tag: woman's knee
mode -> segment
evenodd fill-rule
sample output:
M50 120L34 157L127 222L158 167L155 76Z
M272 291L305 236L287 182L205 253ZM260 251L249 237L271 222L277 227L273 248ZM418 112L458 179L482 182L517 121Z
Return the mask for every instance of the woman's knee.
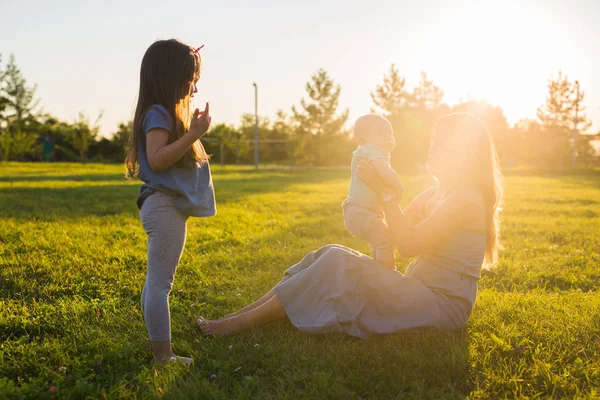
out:
M329 256L345 254L354 251L344 246L337 244L330 244L325 246L324 246L314 252L316 257L317 258L318 258L326 254Z

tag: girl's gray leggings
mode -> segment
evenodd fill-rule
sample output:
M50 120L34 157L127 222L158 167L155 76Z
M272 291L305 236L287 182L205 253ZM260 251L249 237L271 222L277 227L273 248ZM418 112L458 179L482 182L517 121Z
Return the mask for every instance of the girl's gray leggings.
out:
M146 327L150 341L171 341L169 301L169 296L173 283L176 271L184 248L186 236L186 225L187 217L181 214L172 203L171 196L160 192L155 192L145 200L140 211L140 218L144 229L148 237L148 267L141 302Z

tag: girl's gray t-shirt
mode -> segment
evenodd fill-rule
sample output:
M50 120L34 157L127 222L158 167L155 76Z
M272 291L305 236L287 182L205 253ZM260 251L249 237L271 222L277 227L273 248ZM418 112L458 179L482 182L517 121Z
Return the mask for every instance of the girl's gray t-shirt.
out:
M199 166L184 168L172 166L165 170L160 172L153 171L149 164L146 149L146 135L151 129L160 128L171 132L173 128L173 118L164 106L155 104L150 107L145 113L142 124L143 134L138 142L139 177L144 183L140 188L140 194L137 203L140 209L144 200L154 192L159 191L172 196L175 207L183 214L187 216L206 217L216 215L216 209L213 182L208 162Z

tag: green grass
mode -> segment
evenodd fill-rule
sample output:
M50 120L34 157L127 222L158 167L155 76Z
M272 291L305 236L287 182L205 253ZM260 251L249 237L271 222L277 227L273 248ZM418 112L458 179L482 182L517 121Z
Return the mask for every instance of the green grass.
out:
M344 230L340 207L347 189L347 171L301 171L294 174L276 170L256 172L249 169L213 169L219 212L215 218L189 220L186 247L171 297L173 339L176 352L194 357L194 366L155 367L152 363L139 303L146 267L144 235L135 204L139 184L122 179L122 166L98 165L0 163L0 398L51 398L50 386L55 386L54 398L268 398L472 398L559 397L591 398L600 396L600 171L581 171L568 175L516 171L506 176L506 200L503 216L503 250L498 268L484 272L474 313L466 329L459 332L424 330L372 337L366 341L335 334L315 336L301 334L286 320L229 337L203 337L192 325L196 316L216 317L245 305L264 293L279 280L286 267L298 261L307 252L329 243L340 243L367 252L367 245L350 237ZM432 183L425 176L404 176L407 200ZM409 260L400 260L399 267L403 271Z

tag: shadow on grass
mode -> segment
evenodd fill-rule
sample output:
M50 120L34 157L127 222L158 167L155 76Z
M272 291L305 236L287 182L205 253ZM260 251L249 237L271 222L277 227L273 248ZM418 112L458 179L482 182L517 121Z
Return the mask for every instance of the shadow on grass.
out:
M8 187L0 188L0 218L15 218L21 220L36 220L47 221L97 216L101 217L126 213L135 218L138 212L135 202L139 192L139 186L131 184L122 178L123 184L115 184L63 187L44 186L38 187ZM335 179L346 177L347 173L338 171L323 171L323 173L303 172L294 174L283 172L273 172L245 173L240 177L240 171L225 172L215 174L214 182L217 200L217 208L219 203L236 202L250 195L283 192L291 185L302 184L319 184ZM60 180L67 181L114 181L121 178L117 175L48 176L9 178L11 182Z
M107 216L125 213L133 215L137 210L135 202L139 189L133 185L118 185L86 186L61 188L45 187L39 187L31 188L27 187L7 188L0 188L0 218L14 218L18 220L29 220L50 221L62 219L75 219L90 216Z
M249 195L275 193L282 193L290 186L304 184L320 184L332 181L349 178L347 171L326 170L320 171L303 171L294 173L283 171L260 171L256 173L249 173L244 170L243 176L237 177L241 172L217 174L214 175L214 186L218 202L233 202L238 201Z
M59 181L73 181L77 182L86 181L96 182L107 181L121 181L128 182L123 173L116 174L86 173L85 174L69 175L24 175L0 176L0 182L16 183L21 182L36 182Z
M299 332L287 322L283 321L228 337L202 337L193 355L196 362L190 371L173 380L165 390L165 398L354 398L464 398L475 388L470 374L468 336L466 331L443 331L435 329L424 329L372 336L367 341L340 334L312 335Z

